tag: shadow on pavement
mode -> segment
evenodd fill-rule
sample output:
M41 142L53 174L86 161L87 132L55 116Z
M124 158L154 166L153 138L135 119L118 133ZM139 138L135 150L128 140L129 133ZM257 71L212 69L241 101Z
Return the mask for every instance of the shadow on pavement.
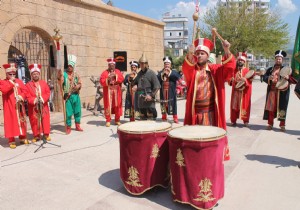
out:
M106 172L101 175L98 180L99 184L104 186L115 191L119 192L123 194L129 195L126 190L123 186L123 184L120 178L120 171L119 169L115 169Z
M285 133L292 135L296 135L300 136L300 130L290 130L286 129ZM299 138L298 139L299 141Z
M65 134L65 131L66 129L64 125L55 124L57 125L51 125L51 129L50 133L57 133L61 134L61 133ZM57 132L58 131L60 132Z
M179 203L177 203L173 202L171 193L170 188L155 187L145 192L144 194L136 196L129 193L125 188L120 177L120 171L119 169L115 169L106 172L101 175L98 180L99 184L115 191L130 197L133 198L143 198L155 203L156 203L166 208L174 210L190 210L195 209L191 207L191 206Z
M263 163L276 165L276 168L283 167L298 167L299 163L299 161L297 161L289 159L276 156L268 155L263 155L249 154L244 156L249 160L254 161L258 161Z

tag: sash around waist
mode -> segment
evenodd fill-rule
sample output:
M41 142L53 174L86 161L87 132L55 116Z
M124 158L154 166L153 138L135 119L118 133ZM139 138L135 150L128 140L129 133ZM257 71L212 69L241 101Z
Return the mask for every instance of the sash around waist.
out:
M214 108L214 102L213 97L212 99L196 100L195 103L195 109L196 113L200 113L198 112L213 110Z

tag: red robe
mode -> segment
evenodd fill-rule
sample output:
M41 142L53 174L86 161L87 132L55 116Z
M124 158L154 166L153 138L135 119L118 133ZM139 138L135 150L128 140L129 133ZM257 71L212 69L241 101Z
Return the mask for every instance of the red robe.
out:
M249 122L251 106L252 83L252 81L253 77L246 79L245 85L244 86L245 88L241 91L238 90L234 87L237 85L237 81L233 80L232 86L231 103L230 107L231 107L230 117L232 122L236 122L236 119L239 118L245 122ZM249 68L243 68L241 71L241 76L244 77L249 72ZM234 109L234 104L236 103L240 104L239 108L238 109ZM236 101L240 99L237 98L240 91L241 95L240 101ZM234 75L235 77L238 72L236 68Z
M0 90L2 93L3 106L4 120L4 128L5 138L9 138L17 136L24 136L26 137L27 126L26 125L26 117L24 105L20 107L19 112L19 119L18 121L16 106L16 100L14 90L14 86L9 80L5 79L0 81ZM25 98L25 86L21 80L17 79L15 79L16 89L16 94L20 95L24 100Z
M224 57L223 65L219 64L208 64L205 70L210 71L215 92L214 114L215 118L214 122L216 123L215 126L222 128L226 130L225 105L225 84L232 76L234 70L236 66L236 62L234 56L230 55L230 58ZM182 69L185 79L187 85L186 110L185 114L184 125L195 125L196 123L195 105L196 87L195 81L197 70L197 64L193 64L189 62L187 58L185 58ZM226 145L224 153L224 160L229 160L230 158L227 136L226 135L225 141Z
M122 114L122 89L121 89L124 79L123 75L120 70L116 69L114 71L116 75L115 80L114 79L115 84L111 86L108 82L109 71L105 70L100 76L100 83L103 87L103 94L104 108L106 120L108 122L110 122L111 118L111 114L115 114L115 121L119 121Z
M39 80L39 87L32 81L28 82L26 85L26 95L28 102L28 113L31 126L34 137L35 137L39 136L42 132L44 135L49 135L50 131L50 115L48 103L50 95L50 90L48 85L45 81L41 80ZM36 105L34 102L37 97L37 94L41 94L40 95L43 101L42 115L41 120L41 125L39 122L39 111Z
M222 128L226 130L225 107L225 87L224 83L228 81L232 77L236 64L234 56L231 55L229 58L224 57L223 65L219 64L208 64L207 70L211 72L212 79L215 91L215 104L214 108L215 114L215 118L216 126ZM186 125L196 125L196 117L194 107L195 100L194 95L196 95L195 90L196 65L191 63L185 58L182 69L188 89L187 93L186 104L186 109L184 123Z

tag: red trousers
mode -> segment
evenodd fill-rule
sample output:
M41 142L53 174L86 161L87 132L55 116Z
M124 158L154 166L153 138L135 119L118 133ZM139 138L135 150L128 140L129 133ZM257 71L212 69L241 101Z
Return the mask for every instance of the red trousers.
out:
M272 126L273 126L274 122L274 112L270 111L269 111L268 120L268 124ZM285 120L281 121L280 122L279 126L285 126Z

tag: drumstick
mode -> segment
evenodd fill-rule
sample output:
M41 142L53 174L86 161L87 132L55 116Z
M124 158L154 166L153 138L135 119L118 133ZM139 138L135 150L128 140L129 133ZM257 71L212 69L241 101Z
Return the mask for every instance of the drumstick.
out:
M212 34L214 34L223 42L225 42L224 38L218 33L216 28L212 28Z

